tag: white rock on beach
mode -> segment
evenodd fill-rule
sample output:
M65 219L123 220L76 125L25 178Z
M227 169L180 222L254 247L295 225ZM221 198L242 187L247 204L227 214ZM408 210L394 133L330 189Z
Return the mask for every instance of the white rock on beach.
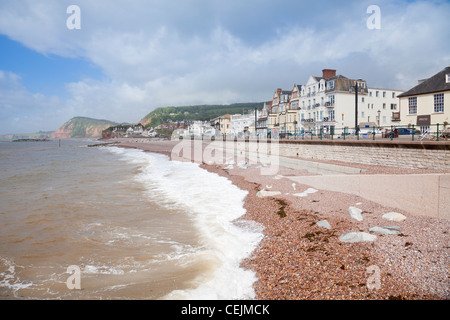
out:
M358 242L371 241L375 241L377 237L378 236L374 235L364 232L351 232L341 235L339 238L340 241L345 242Z
M309 194L317 192L318 190L312 188L308 188L308 189L301 193L296 193L292 195L300 197L305 197Z
M362 221L363 219L362 214L362 210L358 208L354 207L349 207L348 212L349 210L350 217L359 221Z
M257 192L256 196L260 198L272 196L281 195L281 192L277 191L271 191L259 190L261 191Z
M328 228L326 229L331 229L331 226L327 220L320 220L322 221L318 221L316 224L321 227Z
M400 234L400 227L396 226L392 226L384 227L376 226L369 229L370 232L374 232L386 235L395 235Z
M390 212L383 215L382 218L386 219L390 221L394 221L399 222L405 220L406 218L405 216L399 213L395 212Z

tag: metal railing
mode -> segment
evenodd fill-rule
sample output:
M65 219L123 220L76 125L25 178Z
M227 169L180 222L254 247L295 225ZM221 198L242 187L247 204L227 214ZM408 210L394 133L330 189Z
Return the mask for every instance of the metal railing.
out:
M346 140L356 140L411 141L450 141L450 125L446 123L442 124L438 123L427 126L404 125L378 126L359 128L348 128L350 127L341 128L335 127L330 129L326 128L309 130L297 130L297 132L280 132L276 133L270 132L267 134L272 138L284 140L333 140L337 139Z

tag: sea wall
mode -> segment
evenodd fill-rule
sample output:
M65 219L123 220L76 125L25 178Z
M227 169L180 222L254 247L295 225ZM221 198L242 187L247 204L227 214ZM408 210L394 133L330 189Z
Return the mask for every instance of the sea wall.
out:
M221 141L211 142L218 146L225 145L227 149L234 148L236 152L254 152L263 153L267 149L270 154L285 157L313 160L332 160L353 163L357 163L373 165L392 166L401 168L434 169L450 170L450 144L445 142L427 144L418 142L414 143L400 143L396 142L392 143L348 142L349 143L337 142L333 143L328 141L311 143L301 141L295 142L275 142L270 143L238 140L231 145L229 140L225 143Z
M390 147L379 145L372 146L362 145L329 145L297 144L285 144L281 143L279 147L281 156L300 157L314 160L334 160L346 162L375 165L392 166L403 168L434 169L450 169L450 150L441 149L407 148L398 145L395 147Z

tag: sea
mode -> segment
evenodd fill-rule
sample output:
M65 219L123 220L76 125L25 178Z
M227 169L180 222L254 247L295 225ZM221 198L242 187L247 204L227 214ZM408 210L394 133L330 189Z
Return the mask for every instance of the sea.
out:
M253 271L243 269L240 265L243 259L249 257L262 238L262 227L254 222L238 218L245 214L244 201L248 191L239 189L226 178L202 169L195 163L171 161L165 155L109 146L93 146L99 141L88 139L65 139L33 142L0 141L0 299L30 299L97 300L101 299L140 300L203 300L254 299L255 293L252 286L257 279Z

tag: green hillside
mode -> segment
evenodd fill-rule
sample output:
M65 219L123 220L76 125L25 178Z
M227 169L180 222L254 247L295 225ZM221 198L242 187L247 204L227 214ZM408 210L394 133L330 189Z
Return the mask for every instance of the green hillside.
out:
M261 110L265 102L260 102L258 103L239 103L227 105L196 105L190 106L168 107L161 107L154 110L145 116L140 122L142 124L147 127L155 127L164 122L170 120L174 121L191 120L197 120L206 121L227 114L239 114L251 112L256 108Z

